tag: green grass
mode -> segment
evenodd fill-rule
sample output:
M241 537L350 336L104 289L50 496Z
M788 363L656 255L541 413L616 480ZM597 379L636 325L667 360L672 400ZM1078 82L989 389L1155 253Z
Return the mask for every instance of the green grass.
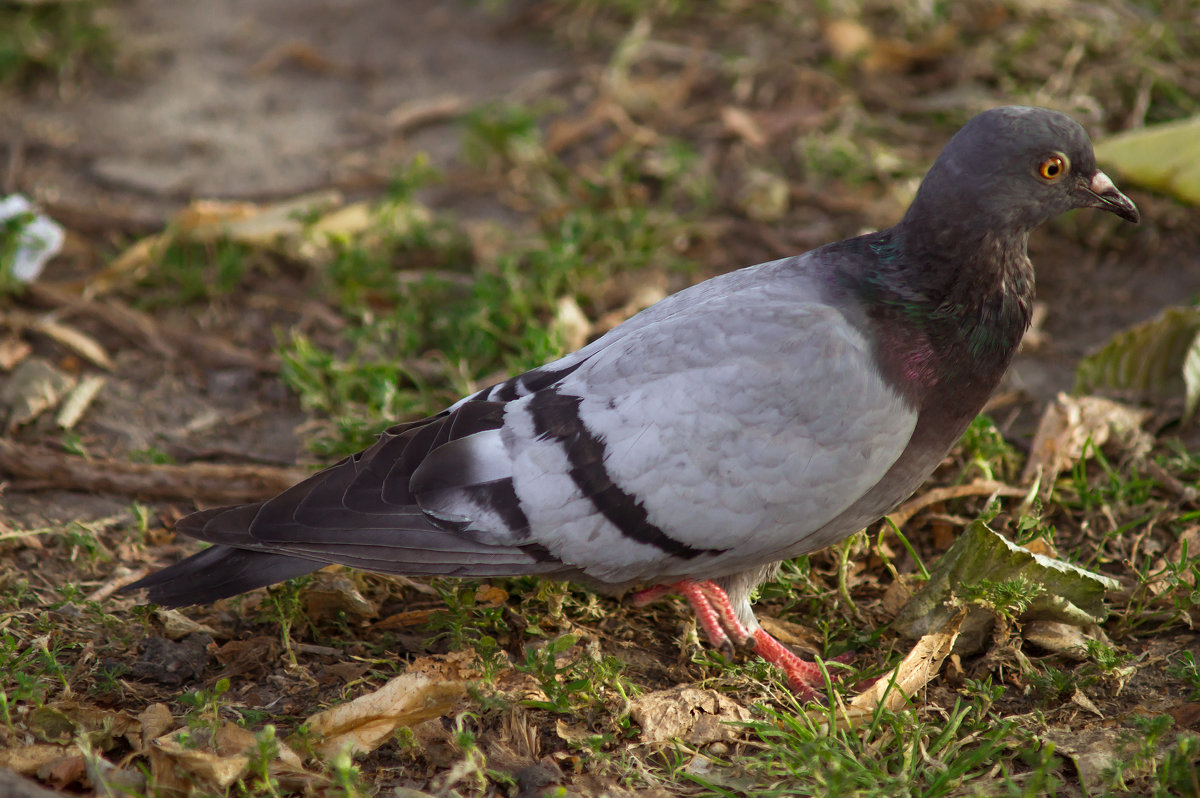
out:
M921 796L925 798L969 794L1041 796L1061 782L1054 774L1062 762L1051 756L1039 756L1038 743L1011 723L996 718L989 708L1004 690L985 683L974 685L978 695L959 696L953 706L936 718L912 709L893 712L879 709L862 729L829 731L822 723L837 723L837 709L815 715L799 705L765 709L765 719L748 724L749 733L763 745L760 753L734 761L716 761L720 771L717 777L688 774L691 779L707 789L701 795L738 796L747 794L733 785L752 782L755 796L844 795L859 798L891 798L895 796ZM1032 755L1036 765L1016 778L1003 761Z
M541 148L535 116L527 110L504 107L480 111L471 120L464 142L464 154L485 170L500 171L524 164L521 200L536 207L533 230L499 232L502 249L487 261L478 262L452 219L429 214L411 195L434 177L418 160L397 179L391 196L377 212L379 233L337 246L331 266L324 272L325 290L337 298L349 324L341 344L330 349L296 333L281 342L285 381L297 392L306 408L330 420L312 444L318 455L329 456L361 449L386 425L435 411L487 383L540 365L564 354L563 334L554 321L560 301L576 300L590 316L597 312L591 295L619 275L651 270L682 271L689 265L676 251L676 243L691 234L688 217L708 200L703 178L692 168L696 157L677 142L665 142L654 159L635 149L619 151L583 178ZM645 183L653 178L654 190L647 195Z
M24 86L43 78L60 84L76 82L87 68L108 67L115 51L113 35L101 21L97 12L104 4L95 0L71 0L67 2L30 3L7 3L0 6L0 84Z

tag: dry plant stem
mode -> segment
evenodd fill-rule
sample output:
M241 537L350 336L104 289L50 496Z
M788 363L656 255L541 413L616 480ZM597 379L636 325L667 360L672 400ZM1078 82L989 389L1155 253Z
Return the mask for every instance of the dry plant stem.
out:
M266 373L277 373L280 367L277 358L255 354L192 328L182 329L161 324L153 317L110 297L102 301L85 299L66 290L46 284L34 283L28 289L28 297L39 305L66 310L93 318L136 343L143 345L165 358L190 360L201 366L220 368L249 368Z
M195 463L184 465L157 465L85 458L0 438L0 474L37 482L54 489L117 494L149 500L190 500L206 504L228 504L258 501L278 493L307 476L303 469L245 465Z
M115 575L87 596L85 600L91 602L97 602L105 600L126 585L139 580L154 570L151 566L144 566L130 572Z
M1002 482L986 480L978 480L969 484L933 489L907 502L887 515L897 527L902 526L922 509L936 503L969 496L992 495L1011 497L1025 496L1026 491Z

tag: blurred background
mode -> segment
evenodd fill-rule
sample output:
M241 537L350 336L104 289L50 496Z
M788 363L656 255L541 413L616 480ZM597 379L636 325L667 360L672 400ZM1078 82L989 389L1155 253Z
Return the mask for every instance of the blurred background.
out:
M0 364L0 630L10 658L0 739L11 760L31 727L4 707L35 709L74 691L127 716L188 689L213 692L219 674L253 678L226 698L261 736L263 709L299 715L377 669L383 650L444 653L402 622L368 634L367 626L459 589L356 584L369 611L331 587L308 618L284 623L309 648L309 683L260 683L289 672L212 650L276 634L234 612L214 610L206 631L164 632L162 618L103 601L153 563L192 549L170 534L172 520L196 506L257 499L318 465L362 448L385 426L434 412L465 393L574 349L671 292L710 276L896 223L942 145L974 113L1002 104L1048 105L1080 120L1097 142L1100 164L1143 210L1139 227L1087 210L1045 224L1029 242L1038 280L1038 311L1017 363L966 446L938 477L943 487L984 476L1037 499L1038 521L1015 498L999 521L1052 539L1057 524L1072 560L1122 573L1129 625L1191 636L1187 551L1178 542L1197 518L1195 432L1185 421L1200 394L1200 172L1200 7L1192 0L996 1L510 0L0 0ZM622 747L635 733L612 690L605 699L564 698L557 710L593 713L584 730L546 732L546 708L533 724L549 736L501 769L510 774L555 752L548 782L589 794L682 789L668 762ZM1049 403L1073 388L1139 403L1145 436L1099 463L1080 452L1020 476ZM812 649L879 647L888 570L877 557L851 587L862 610L836 606L836 555L790 574L809 585L782 605L828 615ZM450 602L462 613L559 613L544 631L591 634L628 664L640 691L717 672L711 662L640 662L590 596L562 588L576 614L562 617L562 597L517 598L511 584L488 606ZM470 791L447 775L465 750L461 738L442 755L399 745L363 765L376 784L420 783L436 794L542 794L480 770ZM1015 731L987 755L1003 763L993 794L1028 794L1029 784L1109 785L1046 750L1042 737ZM1090 660L1051 664L1048 711L1072 737L1070 686L1115 698L1112 672ZM923 520L916 550L933 557L995 492L984 491ZM1121 440L1114 410L1067 410L1064 438ZM667 652L681 622L673 614L620 610L622 623ZM1035 682L1020 666L1001 715L980 708L973 722L1028 713ZM94 753L71 753L92 770L33 776L75 792L98 788ZM1178 660L1161 654L1152 689L1189 693ZM1173 550L1176 582L1148 605L1147 573ZM725 795L762 794L772 777L758 772L727 783ZM209 635L196 651L145 652L145 634L178 646L192 634ZM486 639L516 657L531 637L520 625ZM513 742L485 702L474 733ZM343 642L365 667L351 678L330 669ZM60 669L45 671L38 634L61 642ZM45 605L74 607L47 632L33 622ZM990 660L963 678L1004 682L1004 669ZM126 642L106 654L96 625L110 624ZM1195 777L1194 751L1178 754L1180 785ZM1139 693L1104 718L1151 700ZM459 630L458 647L488 647ZM907 783L931 785L934 776L906 773ZM1124 642L1130 661L1149 650ZM141 749L121 742L107 758ZM900 571L916 568L898 546Z

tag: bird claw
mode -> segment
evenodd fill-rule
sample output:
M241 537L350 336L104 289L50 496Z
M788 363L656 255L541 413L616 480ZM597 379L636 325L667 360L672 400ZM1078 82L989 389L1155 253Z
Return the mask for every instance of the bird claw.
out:
M699 582L685 580L674 584L652 587L634 594L633 601L639 606L670 592L677 591L687 598L695 613L698 622L712 646L720 651L727 660L732 660L737 646L746 647L785 672L790 686L799 699L825 704L828 700L824 694L825 674L817 664L800 658L761 628L751 633L739 619L725 591L711 579ZM836 663L848 662L853 655L849 652L827 660ZM829 679L838 681L843 674L834 672Z

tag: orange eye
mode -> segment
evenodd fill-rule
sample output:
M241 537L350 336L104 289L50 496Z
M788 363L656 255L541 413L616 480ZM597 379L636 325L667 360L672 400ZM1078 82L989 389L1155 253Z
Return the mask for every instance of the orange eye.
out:
M1059 154L1055 154L1041 162L1038 168L1038 172L1041 177L1048 181L1054 181L1061 177L1068 170L1068 162L1064 155Z

